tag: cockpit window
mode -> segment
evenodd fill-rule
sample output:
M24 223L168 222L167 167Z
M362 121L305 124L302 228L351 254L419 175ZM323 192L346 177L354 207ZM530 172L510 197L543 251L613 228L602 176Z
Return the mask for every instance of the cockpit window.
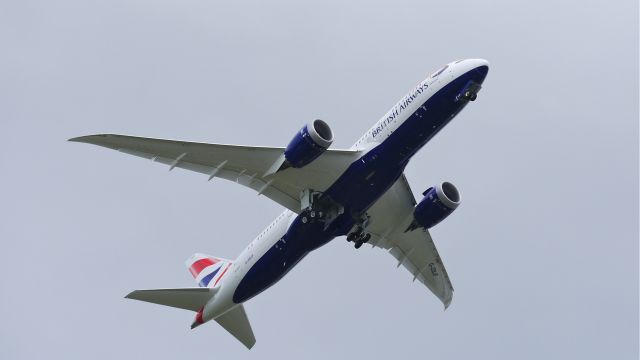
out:
M440 69L430 77L434 78L437 77L439 75L443 72L448 68L448 65L446 65Z

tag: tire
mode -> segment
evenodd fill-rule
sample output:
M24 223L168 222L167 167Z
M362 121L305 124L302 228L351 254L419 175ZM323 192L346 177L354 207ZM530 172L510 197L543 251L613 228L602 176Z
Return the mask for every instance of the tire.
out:
M358 249L362 246L363 243L360 241L356 241L354 246L357 250Z
M305 225L308 221L308 219L305 215L302 219L302 221Z

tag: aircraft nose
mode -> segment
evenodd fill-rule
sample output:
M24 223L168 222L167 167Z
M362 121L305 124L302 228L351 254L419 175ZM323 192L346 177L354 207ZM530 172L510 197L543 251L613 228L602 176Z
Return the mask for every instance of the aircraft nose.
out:
M481 78L482 82L487 75L489 70L489 62L483 59L473 59L474 63L474 69L475 73Z

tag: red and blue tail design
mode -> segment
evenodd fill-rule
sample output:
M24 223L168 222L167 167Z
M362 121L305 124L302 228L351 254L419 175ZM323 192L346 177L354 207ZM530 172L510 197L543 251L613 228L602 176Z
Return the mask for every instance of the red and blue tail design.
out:
M232 264L232 261L226 259L218 258L203 254L196 253L187 260L185 264L193 276L200 287L206 287L213 288L218 284L229 268Z

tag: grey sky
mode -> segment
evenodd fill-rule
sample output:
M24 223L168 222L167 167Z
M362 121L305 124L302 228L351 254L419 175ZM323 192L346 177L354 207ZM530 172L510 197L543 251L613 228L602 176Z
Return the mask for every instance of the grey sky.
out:
M341 2L157 0L61 1L0 1L0 94L1 242L0 359L61 358L276 358L499 359L638 359L638 1L572 1ZM326 120L334 130L337 148L348 147L411 87L447 61L477 56L490 60L491 69L480 96L415 157L406 172L416 194L442 179L452 181L462 190L463 206L432 232L456 290L451 308L444 313L437 299L417 283L384 252L367 248L357 251L340 238L307 257L284 280L246 305L258 342L250 352L214 323L191 331L192 313L122 299L131 289L194 286L182 262L195 251L232 258L281 211L277 205L237 185L165 167L94 146L64 142L70 137L107 132L212 142L284 146L303 123L317 117Z

